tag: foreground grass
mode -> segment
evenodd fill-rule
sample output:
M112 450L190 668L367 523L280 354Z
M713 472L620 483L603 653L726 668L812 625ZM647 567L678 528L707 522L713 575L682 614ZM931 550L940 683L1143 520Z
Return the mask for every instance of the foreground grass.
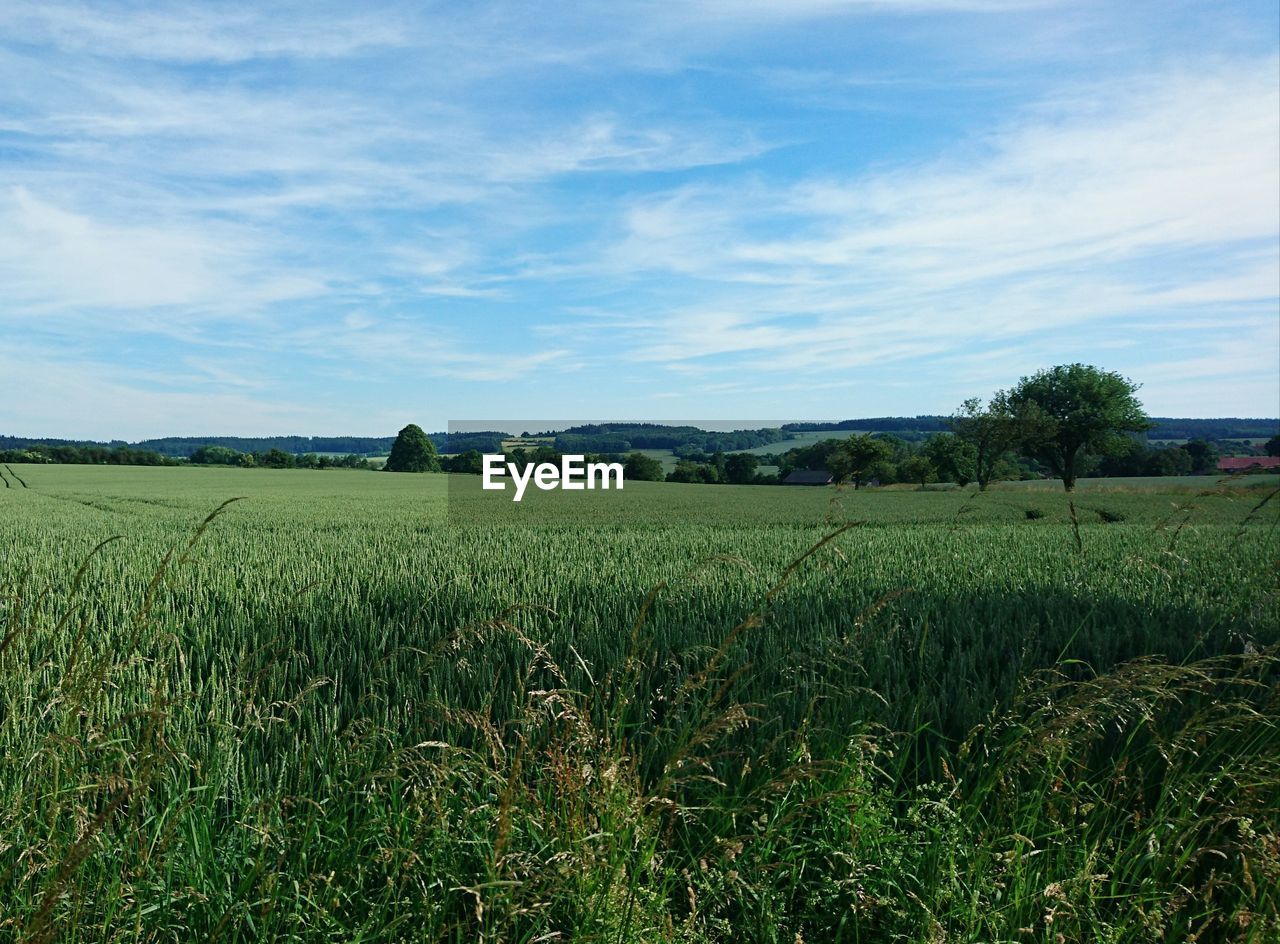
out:
M439 487L427 477L176 473L186 477L51 475L43 468L3 496L4 604L0 620L0 936L21 940L850 940L1272 940L1280 930L1280 738L1277 734L1275 516L1261 493L1107 496L1110 522L1084 501L1036 495L1038 519L1011 496L861 495L842 498L843 532L827 500L783 490L653 486L649 504L590 531L535 524L444 528ZM194 526L225 489L247 492L188 547Z

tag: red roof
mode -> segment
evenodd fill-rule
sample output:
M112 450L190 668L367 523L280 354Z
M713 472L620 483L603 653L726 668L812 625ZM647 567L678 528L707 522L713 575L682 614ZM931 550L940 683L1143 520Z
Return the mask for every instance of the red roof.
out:
M1244 457L1225 457L1218 460L1218 469L1225 472L1243 471L1251 468L1280 469L1280 457L1264 456L1246 456Z

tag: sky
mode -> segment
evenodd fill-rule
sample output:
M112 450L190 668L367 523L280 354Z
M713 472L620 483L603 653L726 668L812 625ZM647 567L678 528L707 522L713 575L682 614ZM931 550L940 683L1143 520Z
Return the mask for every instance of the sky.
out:
M5 0L0 6L0 434L131 440L160 435L388 435L409 421L427 427L511 415L641 420L662 417L820 419L947 412L1044 367L1080 361L1126 374L1153 416L1280 415L1280 4L1165 0L664 0L352 3L142 3Z

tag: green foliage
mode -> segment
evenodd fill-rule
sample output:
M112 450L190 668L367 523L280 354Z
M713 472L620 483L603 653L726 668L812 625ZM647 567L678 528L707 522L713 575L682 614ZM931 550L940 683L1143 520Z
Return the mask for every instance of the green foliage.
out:
M832 471L830 464L832 454L840 447L841 440L833 438L819 441L808 446L789 450L779 457L779 470L781 478L792 471L800 470L817 471Z
M387 472L437 472L442 470L435 446L422 429L415 424L408 424L398 434L384 467Z
M715 466L707 462L701 462L689 459L683 459L677 462L672 472L667 474L666 480L670 482L693 484L716 484L722 481L719 471Z
M225 446L214 445L197 447L191 454L189 463L195 465L217 465L250 468L257 467L275 469L328 469L333 468L366 469L370 467L367 458L353 454L342 457L334 457L308 453L296 455L274 448L262 453L242 453Z
M753 481L760 462L758 457L749 453L734 453L725 458L724 467L726 480L731 484L748 484Z
M140 465L145 466L173 465L177 462L152 451L119 446L56 444L32 444L16 448L0 449L0 463L30 464Z
M1209 474L1216 470L1216 464L1220 455L1217 449L1211 444L1201 439L1194 439L1187 442L1182 448L1191 460L1190 474Z
M678 456L685 457L693 454L738 451L782 441L789 435L778 428L728 431L708 431L692 426L674 426L646 423L612 423L574 426L558 432L547 431L538 435L554 436L556 450L569 453L626 453L633 450L656 449L670 449Z
M660 461L639 452L633 452L625 458L624 471L625 480L632 481L663 481L665 477L664 469Z
M191 455L189 461L193 464L226 465L237 465L241 453L228 447L215 445L213 446L202 446L194 450Z
M976 473L976 451L972 444L951 433L940 433L929 438L925 443L922 451L936 469L939 481L949 481L964 486L973 481Z
M898 465L898 473L902 480L919 484L922 488L928 483L937 481L937 472L933 463L927 455L923 453L907 457Z
M263 468L280 469L296 468L297 464L296 459L292 454L273 448L264 453L256 455L256 465Z
M1007 394L1007 405L1024 423L1020 438L1030 452L1045 461L1062 480L1067 492L1074 488L1081 458L1086 455L1113 451L1124 446L1123 433L1146 431L1151 424L1135 395L1140 387L1117 373L1078 363L1054 367L1024 378Z
M874 476L875 471L892 455L891 445L883 439L866 434L857 434L846 439L830 455L828 459L829 468L839 481L852 481L856 490Z
M446 477L44 466L20 470L27 487L0 488L0 940L133 940L778 942L943 941L1272 942L1280 932L1280 711L1273 488L1172 488L1067 494L1030 484L963 492L699 487L637 481L569 529L562 492L530 499L548 514L512 524L461 526L445 515ZM478 478L449 481L449 503L481 498ZM209 509L239 494L197 537L186 539ZM1043 519L1027 524L1030 490Z
M1010 451L1025 438L1027 433L1025 416L1020 416L1003 392L997 392L985 406L979 398L968 398L951 418L952 429L957 439L968 447L964 458L972 457L973 476L982 491L1000 478L1000 465Z
M442 469L449 472L479 475L483 473L483 454L477 450L468 450L453 457L442 457L441 462Z
M1186 449L1179 448L1169 448L1151 451L1143 465L1141 474L1156 476L1177 476L1193 474L1194 466L1194 460Z

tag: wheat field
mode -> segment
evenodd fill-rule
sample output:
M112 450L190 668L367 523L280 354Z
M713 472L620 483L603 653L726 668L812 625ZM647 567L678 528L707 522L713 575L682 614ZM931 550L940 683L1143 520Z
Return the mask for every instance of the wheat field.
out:
M0 472L0 941L1068 941L1275 940L1280 933L1279 503L1269 487L1147 488L1075 495L1010 487L977 493L636 484L585 509L566 494L539 496L516 513L483 504L475 477L337 471L17 466Z

